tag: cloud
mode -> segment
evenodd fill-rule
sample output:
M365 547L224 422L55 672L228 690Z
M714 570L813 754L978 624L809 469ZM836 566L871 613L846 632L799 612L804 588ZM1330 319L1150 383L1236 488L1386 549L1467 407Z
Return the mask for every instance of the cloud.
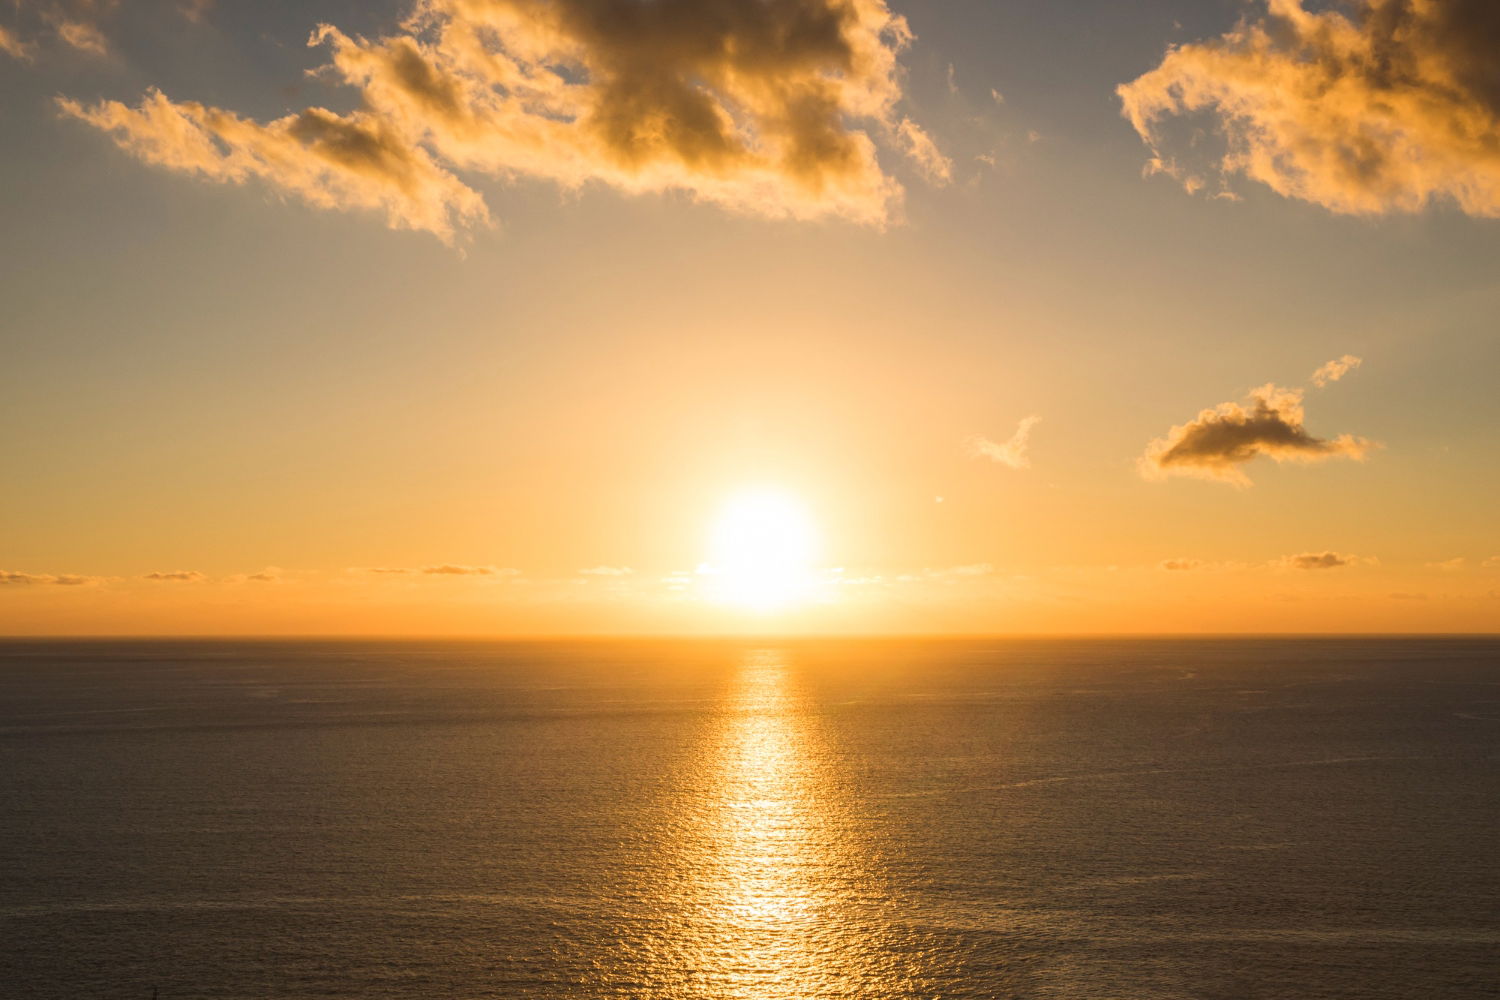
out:
M952 161L942 153L936 143L911 119L903 118L895 131L902 147L931 183L945 185L952 181Z
M444 564L425 567L420 571L427 575L468 576L518 575L518 570L501 568L493 566L476 566Z
M107 56L111 50L99 22L109 17L118 5L116 0L10 0L12 25L0 27L0 50L14 58L29 62L34 59L38 48L38 39L48 36L54 37L76 51L99 57Z
M632 575L635 571L628 567L619 567L603 565L578 570L581 575L605 577L618 577Z
M1331 551L1310 552L1286 556L1279 561L1279 565L1285 568L1301 570L1321 570L1342 568L1354 565L1361 561L1359 557Z
M1447 572L1454 572L1462 570L1465 566L1467 560L1462 556L1440 561L1426 562L1425 567L1429 569L1434 569Z
M1313 436L1305 429L1301 390L1279 388L1271 383L1251 391L1248 408L1230 401L1202 411L1191 422L1173 427L1165 437L1153 440L1138 463L1143 476L1156 479L1172 475L1183 475L1220 481L1239 486L1252 485L1240 467L1261 455L1279 462L1313 463L1341 457L1362 460L1375 444L1346 434L1330 440Z
M989 459L1016 470L1030 468L1030 460L1027 453L1031 429L1042 420L1037 414L1022 418L1010 439L1001 444L979 436L971 438L969 444L971 452L976 456Z
M344 116L316 107L263 124L193 102L173 102L153 89L136 109L112 100L86 107L67 98L58 102L63 112L112 134L121 147L144 161L221 182L238 184L255 177L284 192L320 208L358 208L383 212L390 228L428 231L450 243L458 226L488 223L488 213L480 196L438 165L423 148L413 145L383 117L359 110Z
M420 0L396 33L380 38L351 37L330 24L317 27L308 44L328 46L332 60L319 76L357 89L359 110L343 115L317 107L265 123L151 91L136 109L110 100L90 105L64 100L64 111L110 133L119 145L147 162L229 184L252 178L321 208L381 210L392 228L420 229L451 242L456 230L487 224L489 213L481 197L452 173L458 169L501 178L533 175L573 189L594 181L631 193L680 191L735 211L776 218L838 217L879 227L897 215L903 191L876 159L877 142L906 154L925 175L944 183L952 166L919 125L896 112L903 96L898 54L913 40L907 22L876 0Z
M203 582L208 579L206 575L197 571L177 570L179 571L159 571L143 574L142 579L161 582Z
M1355 0L1308 11L1300 0L1266 0L1264 14L1248 17L1218 39L1170 47L1159 66L1118 89L1124 113L1151 150L1148 171L1173 175L1191 192L1212 186L1222 193L1235 174L1263 183L1282 195L1315 203L1339 213L1370 214L1418 211L1436 199L1449 199L1470 215L1500 217L1500 81L1493 64L1500 47L1500 6L1489 0ZM1168 149L1181 147L1203 158L1202 134L1193 132L1193 116L1211 119L1224 143L1198 163L1187 162ZM1182 117L1180 137L1168 137L1166 125Z
M109 54L109 45L104 35L96 25L85 21L61 20L56 23L57 34L67 44L77 50L93 55L102 57Z
M206 20L209 11L214 5L215 0L183 0L178 5L178 9L182 16L194 23L201 23Z
M1481 564L1481 568L1489 569L1500 568L1500 555L1499 555L1486 558Z
M1160 565L1161 569L1168 571L1190 571L1202 568L1206 565L1202 560L1189 558L1165 559Z
M88 586L101 582L101 578L97 577L68 574L32 574L15 571L0 570L0 586Z
M391 575L463 576L520 576L520 571L516 569L484 565L439 564L416 568L402 567L374 567L364 570L369 573Z
M1362 364L1362 359L1348 353L1339 358L1331 360L1320 367L1312 374L1311 379L1314 385L1321 388L1339 380L1346 374Z
M0 26L0 50L13 58L28 62L34 57L35 45L25 42L12 31L4 26Z

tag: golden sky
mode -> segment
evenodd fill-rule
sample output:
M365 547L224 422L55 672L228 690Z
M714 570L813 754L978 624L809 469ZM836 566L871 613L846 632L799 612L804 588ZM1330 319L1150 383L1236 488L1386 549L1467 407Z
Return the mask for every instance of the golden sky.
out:
M280 5L23 0L0 11L0 303L0 426L0 634L454 634L1494 631L1500 623L1500 407L1495 260L1500 258L1500 12L1469 0L1362 0L1336 9L1297 0L905 4L868 0L436 0Z

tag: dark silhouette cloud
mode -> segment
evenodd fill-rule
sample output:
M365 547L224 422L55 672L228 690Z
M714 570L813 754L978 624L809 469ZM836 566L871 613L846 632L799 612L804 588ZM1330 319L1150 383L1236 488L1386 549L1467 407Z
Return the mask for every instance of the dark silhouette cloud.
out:
M1318 438L1305 429L1301 391L1268 384L1250 392L1248 407L1230 401L1200 412L1192 421L1172 428L1165 437L1153 441L1140 461L1141 472L1149 478L1183 475L1216 480L1244 487L1251 483L1241 467L1261 455L1279 462L1313 463L1341 457L1362 460L1374 445L1370 442L1347 434L1331 439Z

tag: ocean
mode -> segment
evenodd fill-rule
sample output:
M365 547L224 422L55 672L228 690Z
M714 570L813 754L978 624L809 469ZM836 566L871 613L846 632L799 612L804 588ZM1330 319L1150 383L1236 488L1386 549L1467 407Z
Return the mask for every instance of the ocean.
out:
M6 641L0 644L0 997L33 1000L100 998L468 998L784 1000L835 998L1191 998L1233 1000L1495 998L1500 984L1500 640L1473 638L443 642L249 641Z

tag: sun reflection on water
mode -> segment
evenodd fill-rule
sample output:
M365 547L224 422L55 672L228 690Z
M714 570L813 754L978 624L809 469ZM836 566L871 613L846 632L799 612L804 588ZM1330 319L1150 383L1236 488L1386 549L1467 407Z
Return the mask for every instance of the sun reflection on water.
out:
M783 650L763 649L748 654L704 749L705 794L690 836L692 884L687 888L690 916L685 922L687 995L766 1000L844 996L898 995L907 984L869 929L881 923L872 912L884 901L849 829L849 803L844 800L812 706Z

